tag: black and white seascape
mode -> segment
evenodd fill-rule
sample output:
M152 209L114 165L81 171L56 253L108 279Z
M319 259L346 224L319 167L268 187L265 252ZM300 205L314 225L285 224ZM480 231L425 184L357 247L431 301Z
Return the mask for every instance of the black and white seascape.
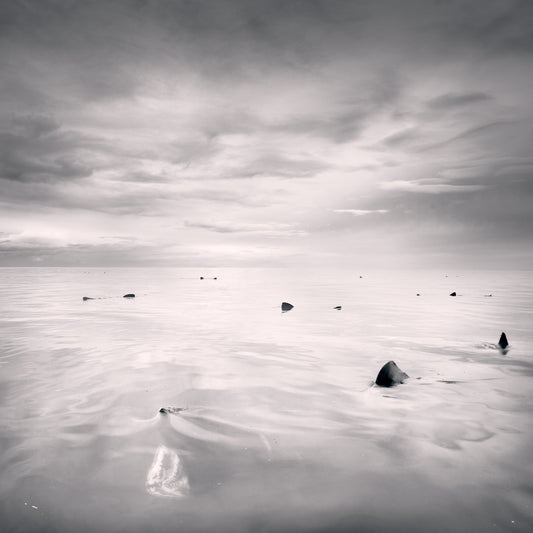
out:
M362 532L524 532L533 530L533 245L533 156L533 3L523 0L247 0L129 0L104 1L0 0L0 532L5 533L135 533Z

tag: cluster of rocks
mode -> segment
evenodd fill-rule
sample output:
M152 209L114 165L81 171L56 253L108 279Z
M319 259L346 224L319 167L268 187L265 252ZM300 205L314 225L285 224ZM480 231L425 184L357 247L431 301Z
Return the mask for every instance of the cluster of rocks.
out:
M394 361L389 361L381 368L375 381L375 384L382 387L391 387L403 383L409 376L398 367ZM502 332L497 346L503 354L507 353L509 345L505 332Z

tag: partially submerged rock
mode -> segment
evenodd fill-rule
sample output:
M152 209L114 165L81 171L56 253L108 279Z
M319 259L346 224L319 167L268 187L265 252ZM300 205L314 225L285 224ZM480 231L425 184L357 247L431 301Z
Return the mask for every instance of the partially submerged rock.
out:
M185 408L177 407L162 407L159 411L159 413L164 414L175 414L185 410Z
M509 345L506 335L504 332L502 332L499 340L498 345L502 350L505 350Z
M281 307L282 311L287 312L285 311L290 311L294 306L291 304L287 302L282 302Z
M84 296L83 299L83 301L91 300L95 299L95 298Z
M340 306L336 306L332 309L338 310L341 310L342 308L342 306L338 305Z
M127 298L135 298L135 294L131 293L127 293L129 294L126 294L122 297Z
M451 293L450 292L450 296L454 297L457 296L456 292L455 291Z
M409 376L398 367L394 361L390 361L384 365L379 372L375 382L377 386L385 387L389 387L397 385L403 383L403 381L409 377Z

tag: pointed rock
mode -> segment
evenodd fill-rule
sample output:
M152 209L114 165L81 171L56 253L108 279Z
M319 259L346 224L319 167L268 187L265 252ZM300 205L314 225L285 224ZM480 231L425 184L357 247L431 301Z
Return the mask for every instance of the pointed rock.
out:
M502 332L499 340L498 344L501 349L506 349L509 345L506 335L504 332Z
M287 302L282 302L281 307L282 311L287 312L285 311L290 311L294 306L291 304Z
M454 296L453 297L457 296L456 292L455 291L451 293L450 292L450 296Z
M125 298L135 298L135 294L131 293L129 293L123 296Z
M377 386L385 387L389 387L394 386L401 383L409 377L409 376L398 367L394 361L390 361L384 365L379 372L375 382Z

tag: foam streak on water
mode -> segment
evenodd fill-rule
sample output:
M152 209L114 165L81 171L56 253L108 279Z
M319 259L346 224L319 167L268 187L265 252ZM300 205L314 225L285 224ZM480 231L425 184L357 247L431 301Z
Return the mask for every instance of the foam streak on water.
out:
M157 447L153 462L148 472L147 476L146 485L148 493L155 496L172 497L184 497L189 492L189 484L188 479L181 466L179 457L177 453L163 445Z
M0 269L0 522L2 532L115 532L380 531L529 531L533 529L533 358L533 278L526 272L412 272L298 271L267 269L201 271L190 269L55 269ZM381 366L391 359L411 377L402 385L388 390L371 386ZM511 349L504 355L496 346L502 330L507 334ZM287 313L280 312L283 300L295 306Z

